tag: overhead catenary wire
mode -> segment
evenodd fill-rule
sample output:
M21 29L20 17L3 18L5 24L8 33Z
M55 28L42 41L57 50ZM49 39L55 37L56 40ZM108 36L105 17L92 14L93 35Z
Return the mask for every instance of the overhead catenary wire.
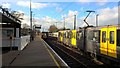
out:
M69 8L72 4L72 2L70 3L65 7L63 9L61 12L58 13L61 14L62 13ZM57 13L55 16L55 19L58 15Z

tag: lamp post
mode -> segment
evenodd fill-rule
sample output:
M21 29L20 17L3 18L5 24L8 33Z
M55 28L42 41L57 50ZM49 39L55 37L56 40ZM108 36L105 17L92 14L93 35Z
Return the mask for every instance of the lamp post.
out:
M98 18L99 14L97 14L96 17L96 26L98 26Z
M65 29L65 17L63 17L64 21L64 31Z
M34 16L35 18L35 14L32 14L32 23L33 21L32 26L32 30L34 30L34 29L35 21L36 23Z
M56 24L56 28L57 26L57 22L55 22Z
M31 9L32 11L31 6L31 0L30 1L30 27L31 31L30 36L30 41L34 40L33 39L32 30L32 13Z
M30 1L30 27L32 31L32 12L31 9L32 11L31 6L31 0Z
M76 28L76 15L74 15L74 31Z

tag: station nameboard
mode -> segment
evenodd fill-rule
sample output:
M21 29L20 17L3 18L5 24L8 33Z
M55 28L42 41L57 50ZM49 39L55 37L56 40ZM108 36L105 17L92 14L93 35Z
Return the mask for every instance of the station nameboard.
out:
M35 25L35 28L40 29L41 29L41 25Z

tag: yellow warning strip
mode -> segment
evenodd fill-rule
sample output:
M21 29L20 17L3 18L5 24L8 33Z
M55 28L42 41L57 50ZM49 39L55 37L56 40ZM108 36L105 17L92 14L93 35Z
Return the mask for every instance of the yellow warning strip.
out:
M50 55L54 61L58 68L60 68L60 66L58 62L57 62L52 54L47 47L48 46L45 46L47 49Z
M45 47L54 61L58 68L60 68L60 66L58 62L56 61L54 57L50 51L45 44Z

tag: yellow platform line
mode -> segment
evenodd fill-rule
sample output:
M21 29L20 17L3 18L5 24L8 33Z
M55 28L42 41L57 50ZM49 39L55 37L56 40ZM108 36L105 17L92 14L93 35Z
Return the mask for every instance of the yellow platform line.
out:
M58 62L56 61L54 57L50 51L47 47L48 46L45 46L47 49L50 55L54 61L58 68L60 68L60 66Z
M45 44L45 47L50 55L54 61L58 68L60 68L60 66L58 62L56 61L54 57L50 51Z

